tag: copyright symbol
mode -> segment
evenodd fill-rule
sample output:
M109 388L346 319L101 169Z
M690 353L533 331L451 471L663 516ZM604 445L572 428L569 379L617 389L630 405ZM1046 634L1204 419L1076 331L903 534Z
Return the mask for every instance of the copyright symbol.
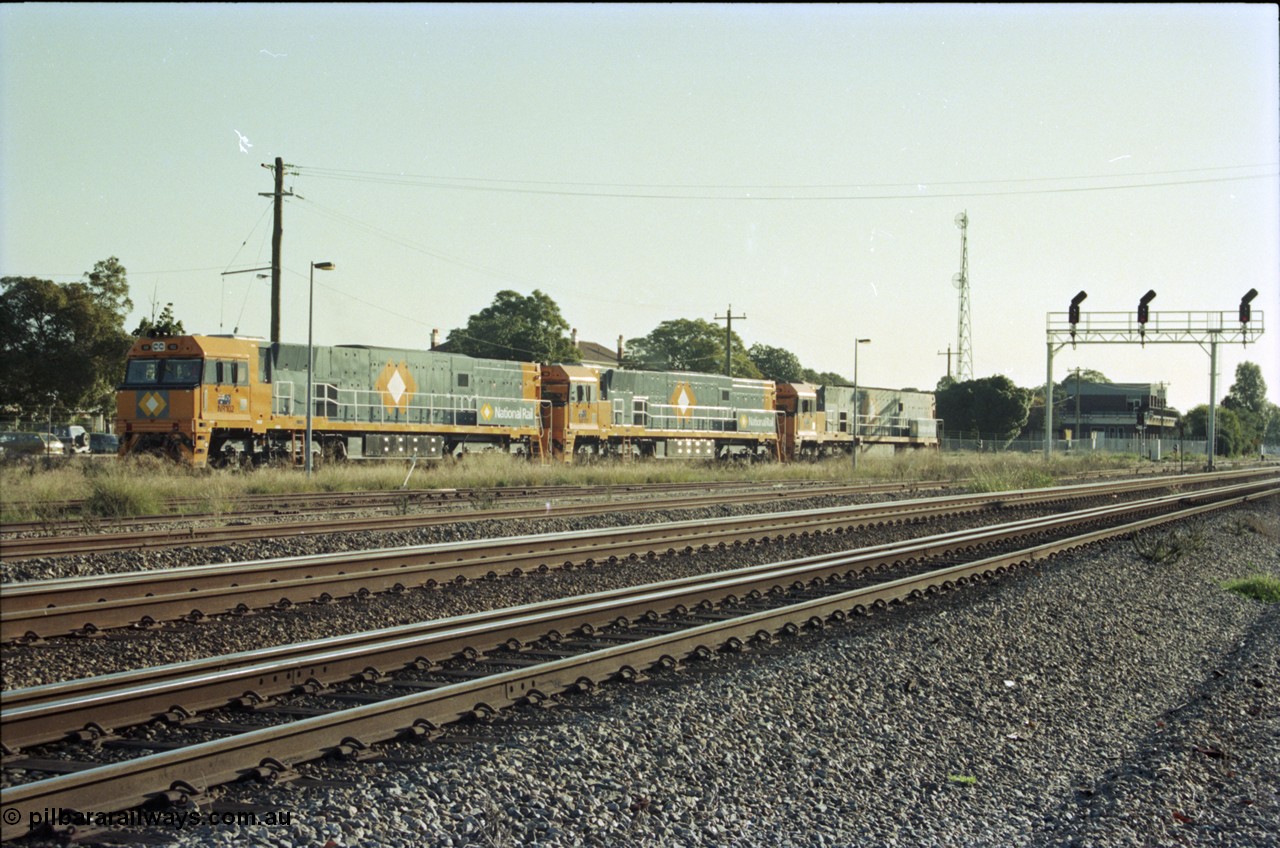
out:
M21 819L21 812L16 808L9 808L4 810L2 815L4 823L10 825L15 825L19 823Z

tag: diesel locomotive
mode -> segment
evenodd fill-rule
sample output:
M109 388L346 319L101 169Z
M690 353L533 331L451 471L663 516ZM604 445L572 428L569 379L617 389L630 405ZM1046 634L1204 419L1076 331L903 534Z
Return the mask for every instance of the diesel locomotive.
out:
M857 438L882 448L937 447L932 394L861 388L819 386L690 373L645 371L480 359L446 352L343 345L313 348L311 418L313 461L414 457L436 459L476 451L496 451L565 463L596 458L794 460L851 451ZM201 467L302 461L307 417L307 347L242 337L196 336L137 339L129 353L124 381L118 389L116 430L121 454L160 453Z

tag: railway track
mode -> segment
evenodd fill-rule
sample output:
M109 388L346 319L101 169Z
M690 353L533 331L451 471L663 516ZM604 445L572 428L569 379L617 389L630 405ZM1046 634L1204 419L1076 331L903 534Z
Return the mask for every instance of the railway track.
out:
M82 533L88 525L98 532L117 532L124 528L183 522L223 522L342 511L391 509L396 511L425 510L534 499L569 501L591 498L641 497L669 493L728 492L745 489L802 490L845 489L849 487L835 483L785 482L766 484L732 481L716 481L701 483L646 483L599 485L566 485L282 493L238 495L231 500L230 509L217 512L191 511L208 506L208 498L175 498L164 513L124 517L108 517L86 514L86 499L45 502L38 507L47 514L74 516L69 518L0 523L0 536ZM911 484L869 485L868 492L880 492L911 488L931 488L947 485L942 482ZM36 506L28 503L14 503L11 508L31 512Z
M865 526L907 522L1000 508L1054 505L1074 500L1104 498L1165 488L1169 483L1146 480L977 495L963 495L780 513L483 540L155 570L103 576L29 581L0 585L0 641L31 641L75 632L89 634L119 627L226 614L305 603L324 603L340 597L501 576L696 549L755 543L823 533L847 533ZM1224 480L1264 482L1277 476L1273 471L1219 473L1179 479L1179 484L1204 485Z
M191 507L205 507L207 498L177 498L170 501L168 512L150 515L114 517L85 514L86 499L45 502L38 505L17 501L10 506L15 510L30 512L38 508L47 514L76 516L0 523L0 542L26 536L84 535L122 532L127 528L181 523L190 525L247 521L285 516L373 510L426 511L510 501L542 499L562 502L596 498L637 498L665 493L726 492L743 489L768 490L776 493L810 491L815 496L850 493L879 494L890 492L940 489L967 485L965 480L892 483L867 483L851 486L830 481L784 481L769 483L734 481L713 481L698 483L655 483L486 487L331 492L310 492L236 495L232 500L231 509L214 512L192 512ZM1084 473L1061 478L1060 483L1099 481L1121 476L1171 476L1163 470L1110 470Z
M418 512L414 514L351 518L327 518L323 522L309 521L256 524L232 520L226 516L201 516L202 520L219 522L216 526L189 526L178 529L61 535L17 536L0 539L0 558L11 563L31 558L235 543L262 538L266 534L279 538L327 533L406 530L469 521L575 517L608 513L693 508L724 504L745 504L771 501L912 491L943 484L889 484L770 489L765 491L738 492L730 491L709 495L686 495L674 498L615 501L551 506L513 507L467 511ZM602 489L596 497L614 494Z
M3 789L3 806L19 813L5 819L3 839L15 838L46 809L113 811L160 799L180 803L201 798L211 787L247 776L268 780L286 778L292 766L323 756L361 757L376 742L400 736L431 738L442 726L466 717L485 717L513 704L534 704L611 679L636 680L650 667L672 665L838 622L850 617L1041 562L1065 551L1280 492L1275 476L1265 479L949 534L832 556L821 556L352 636L6 693L0 724L8 747L37 746L21 754L7 750L4 766L31 772L69 772ZM40 757L40 743L69 735L81 742L75 752ZM103 765L75 759L86 750L145 755ZM142 738L124 739L116 731L160 718ZM887 567L899 572L887 582L865 576ZM239 712L219 712L234 703Z

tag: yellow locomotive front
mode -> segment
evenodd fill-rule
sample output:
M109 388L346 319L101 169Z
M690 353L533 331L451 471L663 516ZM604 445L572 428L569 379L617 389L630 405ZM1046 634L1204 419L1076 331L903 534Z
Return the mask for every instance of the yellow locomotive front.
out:
M120 439L120 454L158 453L199 466L207 463L213 430L252 432L262 417L254 411L269 408L269 390L259 375L259 345L254 339L185 336L136 340L128 356L125 378L117 391L116 432Z

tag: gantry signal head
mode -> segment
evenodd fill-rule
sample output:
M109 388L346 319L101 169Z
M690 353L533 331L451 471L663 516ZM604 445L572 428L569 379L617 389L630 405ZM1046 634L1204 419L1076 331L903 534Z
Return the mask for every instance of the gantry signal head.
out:
M1251 301L1256 297L1258 293L1256 289L1252 288L1242 297L1239 307L1239 319L1242 324L1248 323L1251 319Z
M1087 293L1082 290L1070 301L1069 312L1069 321L1073 327L1079 322L1080 316L1080 303L1087 298Z
M1149 304L1156 296L1155 290L1150 290L1140 299L1137 312L1139 324L1145 324L1149 318Z

